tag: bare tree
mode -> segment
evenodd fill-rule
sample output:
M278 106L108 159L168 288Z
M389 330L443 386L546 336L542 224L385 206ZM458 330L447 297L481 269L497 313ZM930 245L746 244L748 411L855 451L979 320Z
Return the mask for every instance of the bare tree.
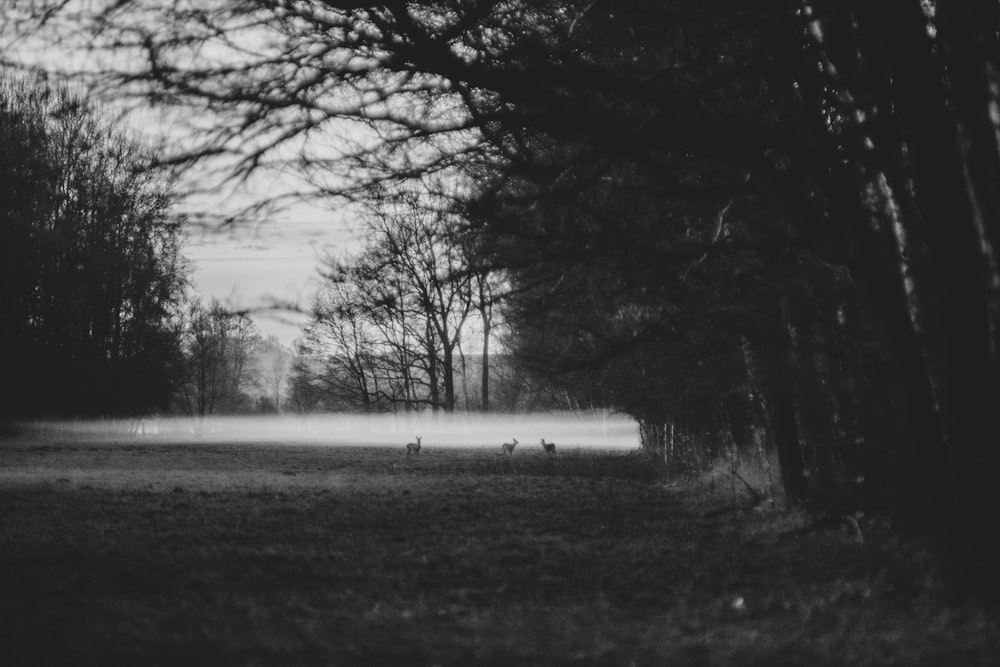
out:
M369 221L374 263L369 269L379 272L387 269L401 277L410 293L418 315L426 323L423 343L427 353L426 361L432 378L436 378L439 367L443 397L432 402L432 406L449 412L455 409L455 353L473 305L471 289L472 279L466 271L467 261L460 247L451 242L450 236L454 221L446 211L426 205L415 198L406 197L403 201L383 205ZM436 381L431 380L432 392L436 389Z
M468 262L459 245L449 242L453 222L445 211L428 209L409 198L389 204L385 200L369 219L366 249L341 270L328 271L328 282L317 303L309 335L316 350L327 349L331 376L347 383L346 392L358 396L362 406L385 402L409 408L425 404L434 409L454 410L456 405L455 355L475 304L472 288L474 275L467 270Z
M544 34L552 25L532 3L485 2L471 10L458 2L371 5L231 0L187 4L157 0L127 0L111 3L66 3L59 0L28 0L5 26L9 36L31 32L40 40L63 53L89 55L69 74L121 103L140 108L152 103L181 110L170 118L175 132L162 143L164 164L200 165L220 179L200 179L200 188L214 193L222 181L232 184L249 181L258 170L269 168L301 175L303 186L286 195L293 199L355 193L373 183L398 180L400 176L450 172L467 158L481 159L495 151L483 142L484 110L494 111L495 103L484 84L490 81L518 91L531 80L504 82L489 63L510 46L511 35L521 30Z
M249 317L231 312L215 301L207 308L197 301L191 304L185 320L183 346L186 370L186 376L179 389L179 399L182 407L190 416L205 417L221 412L239 412L249 410L249 392L257 381L253 367L253 355L259 343L259 335Z
M398 384L386 374L380 355L384 352L365 314L367 307L360 300L357 284L336 280L327 284L317 297L312 323L307 327L305 341L307 352L316 358L321 368L316 380L335 405L339 404L366 412L385 409L394 394L392 387Z
M254 365L256 378L263 393L261 399L261 408L267 410L282 411L286 387L293 360L292 352L284 347L275 336L271 336L260 340L254 354Z

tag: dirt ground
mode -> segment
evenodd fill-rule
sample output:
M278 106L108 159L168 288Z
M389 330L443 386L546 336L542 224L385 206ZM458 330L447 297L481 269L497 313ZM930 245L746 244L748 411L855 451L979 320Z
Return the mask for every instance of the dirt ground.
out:
M326 447L273 444L60 442L0 439L0 654L3 665L114 664L175 665L1000 665L1000 621L995 613L975 602L946 603L931 589L902 586L887 574L878 535L822 530L791 534L804 518L784 511L728 511L732 497L702 488L663 483L637 455L599 450L560 451L553 460L537 448L520 448L509 458L487 449L425 447L420 456L407 457L401 447Z

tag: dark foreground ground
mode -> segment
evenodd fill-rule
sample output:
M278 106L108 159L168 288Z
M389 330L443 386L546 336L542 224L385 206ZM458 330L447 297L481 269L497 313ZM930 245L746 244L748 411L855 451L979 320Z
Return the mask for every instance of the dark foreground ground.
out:
M786 535L802 519L781 512L723 511L733 499L666 485L650 476L638 457L613 452L565 451L548 461L539 448L519 450L509 460L483 449L429 449L408 459L399 448L312 447L284 445L43 443L0 439L0 664L371 665L1000 665L1000 627L996 615L975 604L949 605L921 588L902 591L881 574L879 544L833 530Z

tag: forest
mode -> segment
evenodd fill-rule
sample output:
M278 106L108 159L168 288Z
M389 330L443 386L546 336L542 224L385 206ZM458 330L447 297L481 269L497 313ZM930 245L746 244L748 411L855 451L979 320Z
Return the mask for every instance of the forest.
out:
M93 70L61 73L120 104L172 104L190 117L189 140L166 145L142 163L167 175L219 161L219 183L237 183L269 169L297 174L302 199L363 207L367 244L357 257L330 257L289 385L305 397L318 390L359 410L454 410L470 382L459 371L467 351L479 361L476 409L490 409L494 353L498 373L546 388L569 404L610 407L637 419L650 460L676 474L767 453L778 460L785 501L837 516L889 515L899 535L928 540L956 572L995 590L997 501L990 490L1000 463L1000 269L995 251L1000 240L1000 7L994 2L775 0L602 0L352 2L221 0L203 5L142 0L77 4L38 0L19 3L2 30L96 55ZM126 413L162 409L180 375L165 362L191 360L198 329L169 330L183 320L170 192L133 164L128 145L69 96L60 101L7 83L0 129L11 154L3 187L2 352L6 368L0 400L9 419L36 412ZM283 202L257 200L244 211L248 217ZM191 388L209 377L187 364ZM36 278L34 252L52 263Z

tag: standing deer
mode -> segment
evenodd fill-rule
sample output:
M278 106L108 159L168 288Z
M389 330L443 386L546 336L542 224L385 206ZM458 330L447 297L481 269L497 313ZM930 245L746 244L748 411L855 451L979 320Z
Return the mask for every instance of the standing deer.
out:
M556 446L555 443L547 443L543 437L541 440L541 444L546 454L551 455L555 455L555 450Z
M506 443L506 442L502 444L502 454L512 454L514 449L518 443L518 441L515 437L511 443Z
M412 453L419 455L421 447L421 436L416 436L416 442L411 442L406 444L407 456L408 456Z

